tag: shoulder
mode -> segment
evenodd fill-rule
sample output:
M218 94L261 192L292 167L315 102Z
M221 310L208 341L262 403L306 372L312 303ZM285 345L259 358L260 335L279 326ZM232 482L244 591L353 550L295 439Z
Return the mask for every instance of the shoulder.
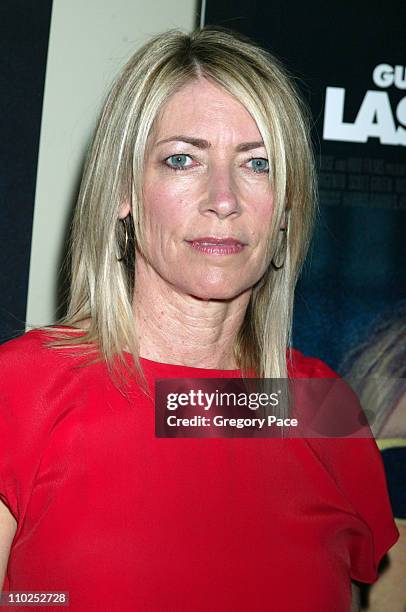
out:
M52 348L45 345L51 338L48 331L39 329L27 332L21 336L7 342L0 346L0 439L7 435L19 443L26 444L28 439L35 439L40 444L61 420L64 414L80 414L82 410L94 409L104 402L111 389L108 371L104 362L96 361L94 355L79 353L83 347Z
M332 368L319 358L304 355L303 353L296 349L292 348L288 353L288 369L289 375L293 378L339 378L339 375Z
M0 345L0 358L7 358L20 357L29 351L41 345L45 337L43 330L39 329L33 329L22 334L5 342Z
M48 348L45 341L51 340L46 331L41 329L33 329L0 345L0 370L2 378L13 374L13 372L19 372L20 374L28 375L38 369L45 368L52 365L60 359L56 351Z
M15 410L17 405L27 399L38 395L46 388L57 369L57 363L60 358L51 350L44 346L46 335L42 330L36 329L27 332L2 344L0 348L0 388L2 411L6 410L7 405L9 410Z
M0 387L2 396L9 395L15 398L25 395L30 396L48 388L60 385L64 380L71 379L73 373L82 370L83 374L88 369L78 367L86 362L86 358L73 348L52 348L46 345L52 339L50 333L45 329L33 329L0 345Z

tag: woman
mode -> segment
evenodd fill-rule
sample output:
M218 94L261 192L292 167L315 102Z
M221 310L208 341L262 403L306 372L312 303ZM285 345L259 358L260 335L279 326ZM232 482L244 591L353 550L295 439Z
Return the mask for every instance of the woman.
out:
M166 439L154 437L154 382L163 378L237 378L254 373L261 377L335 377L334 372L321 362L289 349L294 288L308 244L314 213L314 177L307 115L291 82L275 59L243 37L220 28L205 28L188 35L173 30L156 37L133 56L114 85L105 103L85 169L72 234L71 296L67 314L58 327L32 331L2 346L2 441L6 446L0 474L0 492L4 503L3 566L8 556L4 590L69 591L70 610L313 610L350 610L352 581L374 582L380 558L397 539L379 453L373 440Z

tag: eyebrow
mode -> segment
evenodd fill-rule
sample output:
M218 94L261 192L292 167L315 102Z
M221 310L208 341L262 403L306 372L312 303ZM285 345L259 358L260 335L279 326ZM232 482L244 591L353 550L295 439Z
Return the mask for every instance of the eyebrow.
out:
M158 141L155 146L158 146L165 143L178 141L179 142L184 142L192 145L200 149L207 149L211 147L211 145L208 141L203 139L190 137L183 135L177 135ZM238 152L244 152L253 149L264 147L264 143L261 139L261 141L256 141L241 143L234 149Z

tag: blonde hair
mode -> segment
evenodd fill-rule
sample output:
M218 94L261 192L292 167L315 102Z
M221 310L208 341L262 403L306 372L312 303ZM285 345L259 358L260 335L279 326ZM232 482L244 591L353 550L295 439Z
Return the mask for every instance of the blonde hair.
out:
M292 314L295 285L308 247L315 213L316 197L313 156L310 141L310 116L291 79L278 60L244 36L220 27L205 27L188 34L174 29L155 36L131 57L114 84L105 102L85 165L70 240L70 295L66 314L56 325L75 327L82 320L91 318L90 327L79 336L68 333L62 327L46 326L53 338L48 347L96 345L113 374L118 363L128 366L122 350L132 353L136 370L141 373L132 301L134 288L136 248L143 253L143 217L142 200L143 166L149 136L168 98L189 82L203 77L220 86L242 103L255 120L262 135L270 163L269 177L274 192L275 208L272 233L269 237L268 262L283 248L279 243L281 219L286 209L289 215L284 266L276 271L271 264L261 280L254 286L243 324L235 340L235 358L243 373L254 368L259 378L287 377L287 350L291 342ZM132 218L128 217L130 234L129 257L119 263L116 257L123 245L124 227L117 219L122 202L131 202Z

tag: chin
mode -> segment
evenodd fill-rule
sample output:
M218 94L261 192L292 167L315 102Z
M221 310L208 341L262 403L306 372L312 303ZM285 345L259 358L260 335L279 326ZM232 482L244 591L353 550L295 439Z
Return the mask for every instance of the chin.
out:
M178 292L191 296L199 300L206 301L212 300L225 301L230 301L251 290L257 279L257 277L252 278L247 275L242 276L241 272L235 271L232 273L219 273L219 271L200 273L200 275L198 270L193 276L190 268L187 273L181 278L172 274L168 279Z
M217 287L212 286L202 287L191 287L188 292L191 296L197 299L205 301L215 300L222 301L228 301L236 298L240 295L251 289L251 287L234 287L226 286L222 285Z

